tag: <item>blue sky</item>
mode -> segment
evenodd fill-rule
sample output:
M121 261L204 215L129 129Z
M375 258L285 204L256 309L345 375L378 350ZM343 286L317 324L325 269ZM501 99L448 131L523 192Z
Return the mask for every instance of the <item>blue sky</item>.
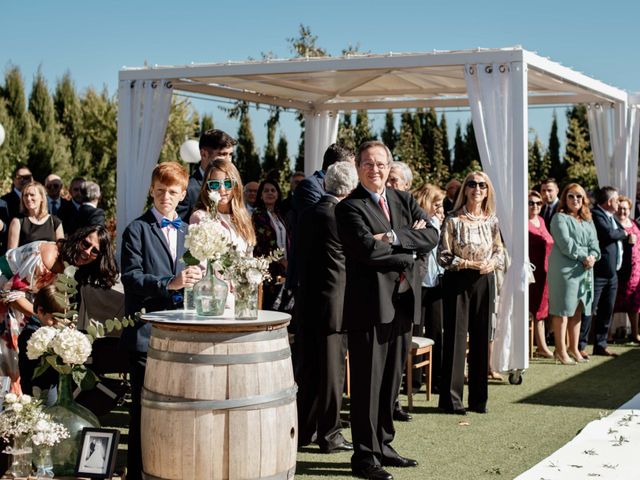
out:
M124 66L140 66L144 64L179 65L192 63L211 63L260 57L261 52L272 51L280 59L291 56L286 38L296 36L300 23L310 26L320 45L335 56L349 44L359 44L362 50L376 53L466 49L479 47L494 48L519 45L614 86L633 92L640 91L640 55L635 40L640 9L639 2L538 0L529 2L499 0L442 2L424 1L327 0L323 1L193 1L181 4L160 0L95 2L75 0L56 2L41 0L10 0L0 3L0 66L3 70L10 65L20 66L29 92L34 73L40 67L51 89L67 69L79 89L106 86L112 95L116 92L118 70ZM198 111L213 114L215 126L236 134L237 122L227 119L218 102L199 101L194 104ZM530 109L530 124L546 145L552 109ZM292 114L284 114L281 128L295 151L299 133ZM266 115L263 111L252 113L253 128L259 146L264 144ZM449 126L468 117L468 111L456 112L447 110ZM563 111L558 110L562 138L565 126ZM381 115L374 115L373 121L381 125Z

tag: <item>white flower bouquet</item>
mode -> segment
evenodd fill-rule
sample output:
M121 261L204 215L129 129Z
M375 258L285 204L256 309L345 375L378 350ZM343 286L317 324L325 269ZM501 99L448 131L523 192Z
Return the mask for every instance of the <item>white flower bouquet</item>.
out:
M4 398L3 410L0 414L0 436L7 441L20 437L30 436L35 445L45 445L52 446L68 436L68 432L64 426L52 421L51 416L43 412L40 403L28 395L19 396L9 392Z
M279 250L274 251L272 255L261 257L254 257L236 248L232 248L221 258L221 263L225 277L235 284L242 283L248 283L256 285L260 284L262 281L270 279L269 268L270 263L278 259L282 256L282 252Z
M228 231L220 222L215 219L210 217L206 217L200 223L190 225L185 240L185 248L188 249L188 253L199 262L204 261L212 261L217 264L225 253L229 252L230 245L230 236ZM185 263L189 263L185 258Z
M75 383L81 386L85 389L93 387L98 379L84 364L92 353L92 337L79 331L73 326L67 326L60 328L50 326L39 328L31 337L27 343L27 357L32 360L41 359L40 365L36 369L34 373L36 377L45 372L49 367L53 368L59 373L63 375L71 374Z

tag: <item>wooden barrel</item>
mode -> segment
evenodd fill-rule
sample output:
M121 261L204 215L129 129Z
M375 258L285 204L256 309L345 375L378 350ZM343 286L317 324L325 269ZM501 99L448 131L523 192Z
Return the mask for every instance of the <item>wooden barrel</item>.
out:
M153 322L142 399L141 431L144 478L152 480L217 479L288 479L294 477L297 445L296 385L294 381L286 326L290 317L276 312L261 312L261 316L280 319L263 325L242 321L180 325Z

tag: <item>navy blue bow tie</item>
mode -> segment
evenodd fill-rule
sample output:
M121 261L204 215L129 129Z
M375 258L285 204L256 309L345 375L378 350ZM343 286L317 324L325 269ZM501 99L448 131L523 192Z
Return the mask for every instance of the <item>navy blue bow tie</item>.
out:
M163 218L160 223L162 228L164 228L168 226L172 226L176 229L180 228L182 224L182 220L178 216L178 218L172 221L168 220L167 218Z

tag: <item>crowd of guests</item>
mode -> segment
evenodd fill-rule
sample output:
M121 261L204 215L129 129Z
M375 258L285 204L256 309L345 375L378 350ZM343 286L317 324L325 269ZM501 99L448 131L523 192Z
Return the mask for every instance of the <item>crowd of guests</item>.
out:
M413 173L405 163L394 162L390 151L381 141L364 142L355 153L335 143L326 150L320 170L306 177L299 171L292 176L288 196L283 198L278 174L244 182L232 159L236 140L221 130L204 131L200 139L201 162L191 175L176 161L158 164L151 175L150 208L126 228L122 237L120 271L125 294L125 314L182 308L182 289L195 285L203 276L204 265L186 265L181 261L188 225L200 222L213 211L238 247L255 256L283 252L270 266L271 280L263 285L262 308L292 313L293 365L298 391L298 440L300 448L315 442L323 453L351 451L351 470L356 477L384 480L393 478L384 467L414 467L418 463L393 449L394 421L411 421L398 402L411 335L433 338L432 378L441 411L452 414L487 413L488 379L502 379L491 366L491 350L501 277L509 264L495 211L496 196L488 175L472 171L461 181L453 179L443 188L428 183L412 191ZM558 184L551 178L529 194L530 257L533 281L530 285L530 309L535 325L536 354L567 365L588 360L586 349L592 324L595 340L592 354L614 356L606 341L613 311L626 312L632 322L632 339L638 343L638 313L640 309L640 254L637 239L640 230L630 215L631 201L609 186L598 190L593 210L583 187L572 182L559 194ZM6 253L0 260L0 269L5 292L0 307L4 329L2 346L18 354L20 328L26 337L42 325L54 322L52 314L59 310L51 285L66 262L79 267L79 283L111 287L117 275L110 238L105 228L98 184L76 177L69 186L70 199L64 198L61 178L51 174L41 186L23 164L14 171L14 190L0 199L0 220ZM141 322L124 329L119 346L128 356L132 393L127 478L141 478L140 426L141 398L151 326ZM347 351L351 373L351 442L342 434L341 410ZM421 389L422 374L404 388ZM20 369L32 372L35 366L22 357ZM25 373L24 390L36 386ZM551 352L549 330L553 331L555 350ZM468 386L467 401L462 400L465 382ZM210 192L217 192L219 200L212 203Z
M555 358L556 362L566 365L587 362L591 356L586 347L593 342L592 355L617 356L608 346L613 313L618 312L627 314L631 324L630 341L640 343L638 332L638 313L640 309L640 253L638 243L639 227L631 215L632 200L619 194L615 187L603 186L593 194L593 205L587 192L577 183L569 183L561 192L555 179L547 179L540 185L540 192L533 190L529 192L529 257L534 269L530 289L529 308L533 320L536 347L535 356L545 358ZM547 323L551 325L555 349L552 353L548 346Z

